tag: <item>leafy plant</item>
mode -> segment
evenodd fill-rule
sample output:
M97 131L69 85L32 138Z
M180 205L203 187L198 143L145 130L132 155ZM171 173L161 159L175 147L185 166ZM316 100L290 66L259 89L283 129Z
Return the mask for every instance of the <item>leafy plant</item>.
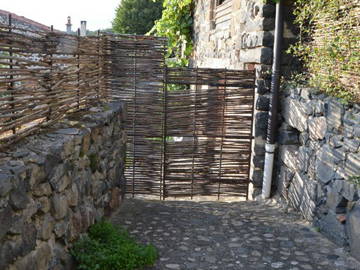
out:
M157 258L157 250L151 245L142 245L135 242L125 230L116 228L108 222L102 221L91 226L87 235L81 238L74 244L70 252L78 264L78 269L87 270L125 270L142 269L143 267L153 265Z
M148 34L152 34L168 38L167 64L170 66L184 66L188 65L190 56L193 50L192 32L193 20L192 14L193 8L193 0L164 0L163 7L162 17L156 21L154 26Z
M358 9L355 0L314 0L310 1L304 0L295 0L295 8L296 22L299 26L300 30L300 38L298 43L290 48L290 52L301 58L311 86L316 87L329 94L343 99L346 101L360 101L360 84L359 80L360 68L360 34L358 16Z
M162 12L162 0L122 0L116 10L116 14L112 24L113 24L113 31L118 33L129 34L144 34L148 32L154 25L155 20L160 19Z
M90 168L93 174L94 173L99 169L99 159L97 154L95 153L93 153L88 156L90 163Z
M360 187L360 175L358 176L352 176L348 178L350 179L348 179L351 184L352 182L355 186Z

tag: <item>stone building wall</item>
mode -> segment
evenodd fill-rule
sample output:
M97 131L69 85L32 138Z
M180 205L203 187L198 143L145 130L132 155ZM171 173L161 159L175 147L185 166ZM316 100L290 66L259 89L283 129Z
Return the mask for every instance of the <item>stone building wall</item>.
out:
M290 87L283 92L281 113L282 121L278 138L279 146L279 162L276 174L278 191L289 204L299 210L307 220L312 221L317 228L331 239L340 245L349 246L353 255L360 260L360 125L360 105L345 105L335 98L328 97L323 94L317 94L313 89ZM359 177L357 185L353 177Z
M5 153L0 154L0 269L57 269L71 269L71 257L66 251L70 244L93 223L109 213L119 205L123 195L125 181L124 174L125 147L126 137L124 130L124 123L126 115L126 109L123 103L113 103L102 108L92 108L90 112L80 113L57 124L49 130L41 134L28 137Z
M270 86L273 43L275 16L275 6L272 4L265 4L263 0L226 0L222 5L217 6L217 0L197 0L194 13L194 41L195 45L192 65L200 67L215 68L242 69L248 69L255 70L256 74L256 89L255 96L254 127L253 134L254 138L252 151L253 155L251 166L252 167L250 178L252 185L250 194L254 197L258 194L262 186L266 136L269 105L269 96ZM291 23L285 23L285 43L293 42L295 35L292 33L295 31ZM287 21L291 22L291 16L290 7L286 7ZM292 64L290 57L284 57L284 64L288 65Z

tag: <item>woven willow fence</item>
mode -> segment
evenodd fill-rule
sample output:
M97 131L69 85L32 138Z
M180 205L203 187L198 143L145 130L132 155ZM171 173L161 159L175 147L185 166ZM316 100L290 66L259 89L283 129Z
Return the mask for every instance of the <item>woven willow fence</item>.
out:
M36 31L0 24L0 148L2 149L23 138L30 134L55 123L68 114L87 109L103 101L116 98L116 93L110 90L117 86L112 62L120 60L114 58L118 50L124 50L128 53L123 55L121 61L123 65L116 70L121 72L129 62L134 60L132 44L127 41L137 39L136 47L153 50L159 43L163 44L165 40L149 37L103 34L91 37L81 37L74 35L69 35L59 32L46 32ZM132 70L130 74L126 74L128 82L134 75Z
M57 32L39 32L0 24L0 147L2 148L44 127L52 124L62 118L67 114L86 108L103 99L107 96L106 61L108 37L104 35L96 37L80 37Z

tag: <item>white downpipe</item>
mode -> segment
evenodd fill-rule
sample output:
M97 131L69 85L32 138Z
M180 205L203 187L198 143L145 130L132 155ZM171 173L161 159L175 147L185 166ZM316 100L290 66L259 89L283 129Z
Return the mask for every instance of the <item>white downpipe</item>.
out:
M265 146L266 153L265 154L265 160L264 173L262 191L262 198L267 200L270 196L272 181L274 158L275 144L268 144L268 142Z

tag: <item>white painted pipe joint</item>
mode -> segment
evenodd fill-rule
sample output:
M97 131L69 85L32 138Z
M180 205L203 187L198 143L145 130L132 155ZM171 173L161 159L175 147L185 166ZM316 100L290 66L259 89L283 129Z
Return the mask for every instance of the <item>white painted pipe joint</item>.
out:
M265 146L265 152L266 150L265 157L264 173L263 180L262 193L262 197L263 199L267 199L270 197L272 181L273 168L274 160L275 144L268 144L268 142Z

